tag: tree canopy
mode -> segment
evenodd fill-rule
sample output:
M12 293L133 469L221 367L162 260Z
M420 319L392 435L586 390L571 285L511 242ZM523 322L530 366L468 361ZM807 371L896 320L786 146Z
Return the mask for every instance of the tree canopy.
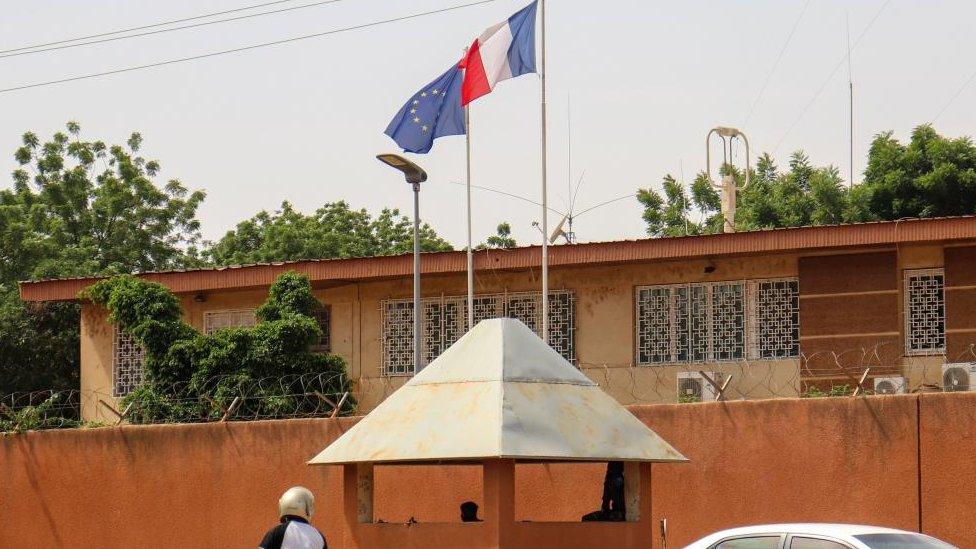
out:
M488 236L485 242L476 246L476 249L504 249L515 248L517 245L515 238L511 236L511 225L507 222L502 222L497 225L495 234Z
M19 167L12 173L13 188L0 190L0 393L33 389L75 386L78 374L78 306L66 303L27 306L18 299L17 281L28 279L97 275L172 268L194 264L194 248L200 237L196 211L205 193L186 189L178 180L157 183L161 163L141 156L142 136L134 132L124 145L108 145L104 141L84 139L79 124L72 122L44 142L33 132L25 133L14 157Z
M344 200L326 204L309 216L297 211L286 201L273 214L263 210L250 219L241 222L204 252L205 259L217 265L223 265L310 259L361 257L405 253L413 250L413 224L411 219L403 215L396 209L385 208L375 218L364 209L353 210ZM425 222L421 227L421 250L426 251L443 251L452 249L451 245L440 236Z
M888 132L877 135L871 145L863 182L852 187L845 183L835 166L815 166L801 150L790 156L787 170L781 171L768 153L760 156L751 175L751 184L739 193L735 223L737 230L749 230L910 218L976 214L976 147L968 137L951 139L941 136L930 126L924 125L915 129L908 145L903 145ZM720 232L722 225L719 196L704 173L699 173L692 184L690 199L683 187L669 175L664 176L663 194L651 189L640 189L636 197L644 207L643 217L651 236L673 236ZM725 165L722 174L730 170L741 186L744 175Z

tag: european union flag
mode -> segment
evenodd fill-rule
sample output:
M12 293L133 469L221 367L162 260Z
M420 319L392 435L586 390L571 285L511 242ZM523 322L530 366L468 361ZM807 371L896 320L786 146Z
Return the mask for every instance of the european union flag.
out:
M430 152L435 138L453 135L464 135L466 131L463 109L461 105L461 91L463 80L463 70L457 65L453 65L448 71L416 93L395 116L385 131L404 151L423 154Z

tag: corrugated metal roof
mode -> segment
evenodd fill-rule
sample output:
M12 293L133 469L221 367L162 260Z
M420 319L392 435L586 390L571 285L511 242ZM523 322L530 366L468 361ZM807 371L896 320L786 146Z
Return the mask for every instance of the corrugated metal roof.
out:
M687 461L682 455L550 347L519 320L503 318L482 321L381 404L309 462L313 464L443 462L507 458L526 461L626 461L666 462Z
M550 267L605 264L743 254L769 253L920 242L976 239L976 216L920 219L840 225L776 229L725 234L587 243L549 247ZM345 282L410 276L412 272L412 256L405 254L396 256L298 261L191 270L141 273L141 277L162 283L175 292L183 293L269 286L281 272L293 270L307 274L315 282ZM503 250L480 250L475 253L475 269L479 271L537 268L540 263L539 245ZM21 296L26 301L74 300L79 292L98 278L77 278L26 282L20 284ZM422 273L427 275L464 273L466 268L465 251L423 253Z

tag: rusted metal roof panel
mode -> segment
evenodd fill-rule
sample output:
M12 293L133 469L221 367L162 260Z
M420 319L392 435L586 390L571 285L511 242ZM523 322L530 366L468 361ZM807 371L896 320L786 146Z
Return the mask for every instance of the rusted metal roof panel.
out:
M562 245L550 247L550 264L552 268L647 261L853 247L892 245L919 242L976 240L976 216L918 219L844 225L791 228L725 234ZM412 257L408 255L378 257L303 261L194 270L145 273L140 276L163 284L178 293L198 292L269 286L281 272L293 270L307 274L316 283L334 283L404 277L412 275ZM500 270L519 270L539 267L541 255L538 245L505 250L480 250L475 253L475 269L479 271ZM78 293L98 278L82 278L21 282L21 297L27 301L74 300ZM422 273L428 275L464 273L466 266L465 252L423 253Z
M549 346L517 319L484 320L308 463L315 464L374 463L470 462L493 458L508 458L526 461L629 461L666 462L687 461L683 456Z

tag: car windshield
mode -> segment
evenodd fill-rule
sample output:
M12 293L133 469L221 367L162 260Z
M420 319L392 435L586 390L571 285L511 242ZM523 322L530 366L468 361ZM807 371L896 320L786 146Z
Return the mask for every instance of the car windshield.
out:
M930 537L913 534L894 534L880 533L878 534L866 534L853 536L858 540L872 549L955 549L955 546L940 541Z

